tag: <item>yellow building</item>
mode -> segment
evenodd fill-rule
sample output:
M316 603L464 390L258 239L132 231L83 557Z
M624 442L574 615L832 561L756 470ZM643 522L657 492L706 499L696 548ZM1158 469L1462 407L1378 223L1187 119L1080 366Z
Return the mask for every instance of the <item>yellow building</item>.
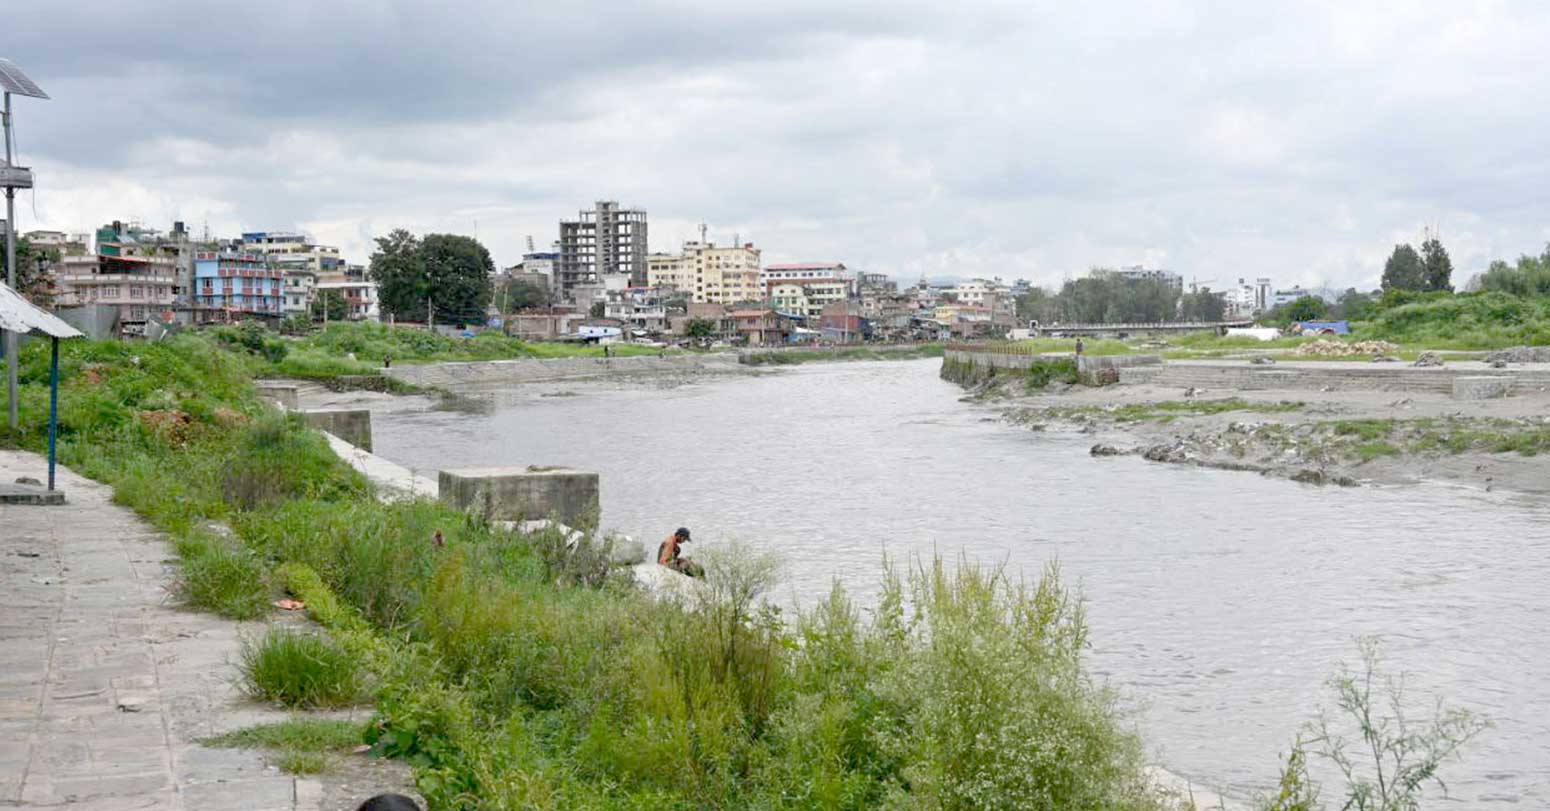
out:
M760 283L760 251L750 243L739 246L719 247L714 242L685 242L681 254L650 254L647 258L647 284L652 287L671 286L689 295L693 302L728 304L761 301L765 295Z

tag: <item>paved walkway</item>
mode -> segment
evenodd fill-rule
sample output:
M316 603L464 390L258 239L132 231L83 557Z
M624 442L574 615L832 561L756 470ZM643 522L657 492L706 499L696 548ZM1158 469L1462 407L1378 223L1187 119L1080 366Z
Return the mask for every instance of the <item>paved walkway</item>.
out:
M323 806L324 785L316 780L289 777L266 765L257 751L200 748L195 739L285 716L245 700L234 687L239 633L256 629L176 607L168 590L176 571L166 541L128 509L111 504L111 489L59 468L59 483L69 500L64 507L0 506L0 801L0 808L183 809L190 811L312 811ZM44 461L34 454L0 451L0 481L43 475Z

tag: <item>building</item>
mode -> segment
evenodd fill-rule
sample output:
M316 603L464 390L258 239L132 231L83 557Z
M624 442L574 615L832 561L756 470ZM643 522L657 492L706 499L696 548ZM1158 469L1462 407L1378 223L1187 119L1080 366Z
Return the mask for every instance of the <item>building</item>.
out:
M762 302L766 295L761 279L760 263L761 251L751 243L718 247L713 241L686 241L680 254L650 254L647 259L647 285L653 287L671 287L684 294L693 302L730 305L749 302Z
M586 314L563 308L527 310L507 316L505 320L505 333L524 340L551 340L573 333L575 324L586 319Z
M1334 298L1328 291L1322 290L1317 291L1299 286L1295 286L1291 288L1276 290L1270 294L1268 310L1288 304L1301 298L1310 296L1323 299L1330 303L1334 303Z
M734 310L729 314L735 333L750 346L777 346L785 344L791 332L790 321L771 309L756 309Z
M841 343L852 343L862 341L871 336L871 325L861 312L861 304L848 300L829 303L822 308L819 324L823 340Z
M1250 285L1244 278L1239 278L1236 285L1230 287L1222 293L1226 309L1226 315L1235 318L1249 318L1268 311L1271 307L1270 303L1273 299L1271 284L1269 278L1260 278Z
M1106 274L1134 281L1153 281L1162 282L1182 292L1183 288L1183 278L1180 274L1164 269L1151 269L1138 265L1118 268L1096 268L1092 270L1093 275Z
M95 251L62 255L57 266L57 307L104 305L117 308L121 335L143 335L147 320L173 321L183 287L179 282L179 254L162 242L154 231L116 221L97 230Z
M840 280L854 285L855 277L841 262L819 262L813 263L778 264L765 267L760 278L767 289L773 283L784 281L797 281L802 282L824 280Z
M283 270L283 295L282 312L287 317L306 317L314 299L317 280L317 275L309 270Z
M599 283L612 276L625 277L624 287L647 286L647 216L644 210L623 208L616 201L598 201L592 211L580 211L577 221L561 221L557 270L560 296L567 301L573 301L572 292L577 286Z
M336 296L342 299L345 305L345 319L353 321L380 321L380 306L377 284L369 280L364 265L345 265L342 269L318 274L315 286L315 296Z
M619 322L634 332L642 334L660 334L668 329L666 302L661 290L654 288L629 288L612 297L605 304L605 317Z
M284 313L284 296L282 289L284 273L263 254L229 251L199 251L194 256L194 298L196 323L231 322L253 317L279 319Z
M832 303L849 301L854 298L855 286L853 281L845 278L823 277L810 277L798 279L771 279L766 277L766 299L773 307L781 312L815 320L820 317L825 306Z

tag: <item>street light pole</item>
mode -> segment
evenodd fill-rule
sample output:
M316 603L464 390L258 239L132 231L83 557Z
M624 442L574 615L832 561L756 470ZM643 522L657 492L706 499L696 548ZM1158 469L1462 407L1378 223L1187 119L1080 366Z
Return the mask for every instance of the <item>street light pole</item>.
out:
M17 334L8 330L5 335L5 355L7 368L8 426L13 433L19 425ZM5 252L7 271L7 283L13 290L17 288L14 202L15 188L8 184L5 189L6 197L6 227ZM3 95L3 122L6 168L14 166L11 112L11 93L7 90Z

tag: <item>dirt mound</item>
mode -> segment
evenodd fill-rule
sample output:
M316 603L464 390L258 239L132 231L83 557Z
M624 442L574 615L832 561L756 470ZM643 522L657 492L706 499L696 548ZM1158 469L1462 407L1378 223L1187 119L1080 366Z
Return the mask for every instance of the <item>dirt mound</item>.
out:
M1399 347L1393 343L1377 340L1347 342L1323 339L1299 345L1294 353L1299 356L1326 357L1343 357L1363 355L1392 355L1398 353Z
M1507 363L1550 363L1550 346L1518 346L1495 352L1487 356L1486 361L1494 365L1498 362Z

